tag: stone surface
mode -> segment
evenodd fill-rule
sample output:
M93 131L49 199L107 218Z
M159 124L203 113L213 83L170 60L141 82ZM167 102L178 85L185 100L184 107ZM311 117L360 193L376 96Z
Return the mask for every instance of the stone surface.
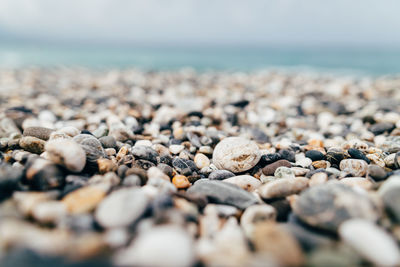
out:
M303 190L308 186L309 179L302 177L298 177L296 178L284 178L272 181L261 186L258 190L258 192L262 198L267 199L277 198L284 197L301 192Z
M230 183L236 185L245 190L251 192L255 191L260 185L261 187L261 181L257 179L252 176L248 175L238 175L240 176L236 176L225 179L222 181L225 182Z
M62 200L63 203L66 207L68 212L74 214L79 214L89 212L95 209L97 205L101 202L106 195L107 190L103 186L91 185L89 186L82 187L72 192L65 196Z
M214 149L212 161L219 169L223 169L228 170L234 173L242 172L250 169L256 165L261 158L261 154L256 143L252 141L245 139L241 137L227 137L218 143Z
M364 160L350 159L345 159L340 162L340 170L349 173L353 176L361 177L365 175L366 174L368 169L368 165Z
M197 153L195 157L194 156L194 161L198 169L201 169L209 166L210 165L210 161L208 157L205 155L201 153Z
M291 168L284 167L280 167L276 169L274 175L277 178L295 178L295 174L294 173L292 169L291 171Z
M264 167L262 171L264 174L265 175L269 176L273 176L277 168L278 169L280 167L286 167L290 168L291 167L291 163L289 161L285 160L279 160L275 162L268 165Z
M30 136L23 136L19 141L19 146L25 150L36 154L41 154L44 150L45 145L45 141L42 140L38 138Z
M85 166L86 162L86 154L82 147L75 142L71 140L67 139L58 139L52 140L47 142L45 148L48 158L55 163L59 164L65 167L69 170L73 172L78 172L82 171Z
M339 229L339 234L342 240L363 256L363 257L376 266L395 266L400 265L400 251L396 242L386 231L375 224L367 220L357 219L352 219L344 222Z
M88 134L80 134L73 137L73 140L79 144L82 147L86 154L86 157L87 163L97 167L97 159L101 158L102 157L106 157L105 152L99 140L93 136Z
M190 194L195 195L206 196L211 202L215 203L231 205L237 207L241 209L245 209L251 205L258 203L257 198L252 194L244 190L237 186L232 184L214 180L198 180L195 184L190 187L187 192Z
M324 184L315 186L308 189L301 193L298 199L293 206L294 211L297 216L306 223L312 226L326 230L332 231L336 231L341 223L352 218L362 218L374 222L380 217L380 211L369 198L368 196L355 190L348 186L335 181L331 181Z
M185 189L189 187L191 185L187 177L183 175L177 175L173 177L172 182L178 189Z
M222 180L235 176L235 174L229 171L225 170L216 170L212 172L211 172L209 176L207 177L211 180Z
M309 158L313 161L323 160L324 158L324 154L317 150L308 150L305 154L305 156Z

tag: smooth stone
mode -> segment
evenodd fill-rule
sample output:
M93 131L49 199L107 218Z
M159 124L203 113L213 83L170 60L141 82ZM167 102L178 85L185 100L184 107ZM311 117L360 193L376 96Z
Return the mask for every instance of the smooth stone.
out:
M81 132L75 127L71 126L67 126L62 128L58 130L57 131L57 132L65 134L69 136L69 137L73 137L79 134Z
M362 177L351 177L347 178L344 178L340 180L340 182L353 187L358 187L368 190L372 189L374 185L371 181L366 178Z
M329 148L326 155L326 159L333 165L339 165L342 160L346 158L346 154L344 150L340 148L336 147L333 147Z
M154 163L157 163L157 160L158 154L154 149L149 146L138 145L131 148L131 152L134 157L137 158L146 160L150 161Z
M213 155L212 159L214 164L220 169L228 170L234 173L242 172L250 169L254 167L259 161L261 157L260 151L256 143L241 137L227 137L218 143L214 149Z
M306 157L311 159L313 161L323 160L324 158L324 154L317 150L308 150L305 154Z
M320 172L313 174L310 178L309 185L310 187L326 183L328 180L328 175L324 172Z
M93 164L97 165L97 159L101 158L106 156L103 148L99 140L95 137L91 135L87 134L80 134L73 137L73 140L79 144L83 149L85 151L86 155L87 162Z
M112 136L102 136L104 137L100 137L99 140L104 148L113 148L117 147L117 144L115 138Z
M50 138L50 134L54 131L53 129L42 127L29 127L25 129L24 128L23 135L26 136L30 136L38 138L46 141Z
M384 180L387 176L387 174L385 170L381 167L377 165L369 165L368 168L368 175L373 178L373 179L377 181Z
M182 175L175 175L172 179L172 183L174 184L177 189L185 189L191 186L191 184L186 176Z
M19 141L19 146L25 150L36 154L40 154L45 151L44 150L45 144L46 142L41 139L35 137L29 136L23 136Z
M236 176L225 179L222 181L225 182L234 184L247 191L252 192L258 188L262 184L261 181L252 176L248 175L239 175L241 176Z
M291 163L289 161L285 160L279 160L275 162L265 166L262 170L263 174L267 176L273 176L277 168L278 169L280 167L286 167L290 168L291 167Z
M394 217L395 221L400 222L400 175L393 175L388 178L380 187L378 191L378 193L381 197L384 203L386 209L391 216Z
M54 139L56 140L51 140L46 143L45 148L48 158L55 163L64 166L69 170L73 172L78 172L82 171L85 166L86 162L86 154L84 150L80 145L73 141L69 139Z
M88 185L90 186L85 186L73 191L65 196L62 200L63 204L66 206L68 213L75 214L81 214L85 213L90 212L96 208L99 203L103 200L106 195L108 188L101 185Z
M10 165L5 163L1 163L0 166L0 201L7 198L18 188L18 184L20 181L22 177L23 173L21 169L15 168L14 168Z
M194 158L194 161L198 169L203 169L201 168L208 167L210 165L210 161L208 157L205 155L201 153L197 153Z
M282 167L278 167L275 171L274 176L277 178L295 178L295 174L294 173L291 169L292 168Z
M212 203L232 205L241 209L244 209L254 204L258 203L258 199L252 194L235 185L216 180L203 180L199 180L187 190L187 193L193 195L199 195L206 196Z
M209 174L208 179L213 180L223 180L228 178L236 176L235 175L235 174L229 171L225 170L217 170L213 171Z
M321 161L316 161L312 162L312 166L316 169L326 169L330 167L331 167L331 163L329 161L323 160L319 160Z
M67 212L65 205L62 202L58 201L45 201L39 203L33 207L32 211L32 215L35 220L41 223L47 224L48 223L55 223L60 222L62 218L66 216Z
M31 187L36 190L45 191L55 188L59 188L63 186L65 181L64 174L63 170L57 165L52 162L52 161L39 157L37 158L33 158L27 162L26 167L26 171L25 176L26 180Z
M385 152L392 153L396 153L400 151L400 136L389 136L383 143L380 148Z
M258 190L259 195L264 199L268 199L284 197L301 192L303 190L308 186L309 179L302 177L298 177L296 178L283 178L273 181L267 183L261 186Z
M376 266L396 266L400 265L400 251L396 242L385 230L370 221L361 219L352 219L344 222L339 228L339 234L342 240L363 256L363 257Z
M172 152L170 153L176 155L183 151L186 148L182 145L170 145L169 147L169 151Z
M372 221L376 221L380 216L380 211L365 193L357 191L351 187L336 181L327 181L329 182L319 185L313 186L301 193L299 197L293 206L293 211L301 220L310 225L322 229L332 231L336 231L341 223L352 218L363 218Z
M353 159L345 159L340 162L340 170L351 174L351 175L356 177L360 177L364 176L367 172L368 168L368 164L363 160Z
M192 266L195 261L195 254L193 248L193 241L191 236L184 230L180 227L172 225L162 225L160 226L153 227L146 231L142 232L136 237L128 248L118 251L114 257L114 263L118 266L170 266L183 267Z
M281 149L278 153L281 155L282 159L285 159L290 162L295 162L295 152L291 150L287 149Z
M382 134L386 132L390 132L389 133L395 128L395 125L391 123L387 122L381 122L379 123L373 124L373 125L369 127L369 131L370 131L375 134L373 135L378 135Z
M172 162L172 166L181 174L186 176L189 175L198 170L195 164L192 160L175 157Z
M394 161L394 166L398 169L400 169L400 152L398 152L395 154Z
M261 223L268 221L275 221L277 216L275 208L270 205L266 204L259 204L248 207L245 211L244 211L240 219L240 224L243 229L248 237L251 236L253 231L256 224Z
M149 203L147 196L138 188L124 188L113 192L101 201L97 208L95 212L95 217L98 223L103 227L108 228L125 227L131 224L141 217L144 213Z
M358 159L366 161L369 165L370 161L360 150L354 148L350 148L349 150L348 148L348 152L351 157L355 159Z

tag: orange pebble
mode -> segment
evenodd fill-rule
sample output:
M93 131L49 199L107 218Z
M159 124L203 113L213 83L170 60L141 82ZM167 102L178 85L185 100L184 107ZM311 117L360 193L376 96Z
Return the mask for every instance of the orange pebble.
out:
M310 139L308 142L309 145L316 147L324 147L324 144L322 140L316 139Z
M180 189L184 189L190 187L190 182L189 182L187 177L182 175L177 175L173 177L172 182L175 186L176 188Z

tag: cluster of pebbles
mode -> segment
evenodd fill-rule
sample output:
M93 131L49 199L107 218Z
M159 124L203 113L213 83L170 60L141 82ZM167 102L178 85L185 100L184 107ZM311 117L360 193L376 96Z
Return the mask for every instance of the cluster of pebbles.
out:
M171 72L144 72L136 70L98 71L59 68L54 70L26 69L0 70L0 266L315 266L400 265L400 78L345 78L302 73L292 74L269 72L239 73L196 73L190 70Z

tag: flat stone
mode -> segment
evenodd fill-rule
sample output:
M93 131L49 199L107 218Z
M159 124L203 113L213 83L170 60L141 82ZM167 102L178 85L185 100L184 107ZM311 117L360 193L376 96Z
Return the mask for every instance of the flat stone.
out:
M29 136L23 136L19 141L19 146L25 150L36 154L41 154L44 150L45 144L46 142L41 139L35 137Z
M345 159L340 162L340 170L349 173L353 176L357 177L361 177L365 175L366 174L368 169L368 165L364 160L352 159Z
M396 266L400 265L400 251L396 241L383 229L371 221L360 219L352 219L344 222L340 227L338 232L342 240L363 256L363 257L376 266Z
M46 141L50 138L50 134L54 131L53 129L42 127L29 127L25 129L24 128L23 135L26 136L30 136L38 138Z
M261 154L258 147L256 143L241 137L227 137L218 143L214 149L213 156L213 162L219 169L223 169L228 170L234 173L242 172L250 169L256 165L261 158Z
M309 179L302 177L298 177L296 178L284 178L269 182L261 186L258 190L258 192L262 198L267 199L277 198L284 197L301 192L303 190L308 186Z
M280 167L276 169L274 175L277 178L295 178L295 174L294 173L291 169L291 168L284 167Z
M158 153L152 148L148 146L138 145L140 146L135 146L131 148L131 152L134 157L137 158L146 160L150 161L154 163L158 163L157 162Z
M113 192L100 202L95 212L95 217L98 223L105 228L126 227L141 217L145 211L148 205L149 201L148 197L144 194L142 190L138 188L124 188Z
M73 141L69 139L54 139L56 140L51 140L46 143L45 148L48 158L55 163L61 165L65 167L69 170L73 172L78 172L82 171L85 166L86 162L86 154L84 150L80 145Z
M280 167L286 167L290 168L291 167L291 163L289 161L285 160L279 160L275 162L265 166L262 170L263 174L267 176L273 176L277 168L278 169Z
M222 180L235 176L235 174L229 171L225 170L217 170L213 171L209 174L208 179L213 180Z
M215 180L198 180L195 184L190 187L187 191L188 194L198 195L202 195L207 197L212 203L232 205L241 209L244 209L254 204L258 203L257 198L252 194L235 185Z
M229 183L234 184L247 191L252 192L258 188L262 184L261 181L252 176L248 175L238 175L240 176L236 176L225 179L222 181Z
M326 230L332 231L336 231L341 223L352 218L363 218L372 221L376 221L380 216L380 211L369 198L368 195L359 192L348 186L336 181L329 181L327 183L315 186L308 189L301 193L299 197L293 206L293 210L300 219L306 223L312 226Z
M66 206L68 212L72 214L80 214L84 213L89 212L95 209L97 205L101 202L106 195L107 189L101 186L95 185L91 185L89 186L85 186L73 191L67 195L62 199L62 203Z

